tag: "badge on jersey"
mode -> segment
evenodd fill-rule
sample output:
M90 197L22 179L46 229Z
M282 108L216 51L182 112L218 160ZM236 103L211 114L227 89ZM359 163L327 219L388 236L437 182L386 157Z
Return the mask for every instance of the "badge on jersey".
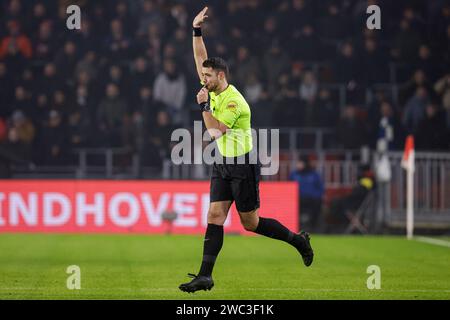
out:
M227 109L229 109L231 111L236 111L237 105L237 103L232 101L227 104Z

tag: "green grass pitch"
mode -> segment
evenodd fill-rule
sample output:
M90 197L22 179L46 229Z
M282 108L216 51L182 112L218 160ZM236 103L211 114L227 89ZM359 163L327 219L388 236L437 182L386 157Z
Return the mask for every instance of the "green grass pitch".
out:
M85 235L45 234L0 234L0 299L217 299L296 299L450 299L450 248L408 240L403 237L341 236L312 235L311 242L316 253L314 263L308 268L304 266L296 250L283 242L261 237L249 237L226 235L223 248L217 260L214 273L215 287L209 292L203 291L190 294L179 291L178 285L189 280L186 276L188 272L194 273L198 272L202 251L202 236L158 235ZM65 271L69 265L79 265L81 272L81 290L67 290L66 282L69 275ZM381 270L381 289L369 290L366 285L369 275L366 268L370 265L378 265Z

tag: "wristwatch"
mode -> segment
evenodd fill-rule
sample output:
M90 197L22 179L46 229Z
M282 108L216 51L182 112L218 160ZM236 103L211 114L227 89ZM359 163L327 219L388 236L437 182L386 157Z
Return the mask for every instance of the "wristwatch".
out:
M208 101L204 102L199 104L199 105L202 112L210 112L211 110L210 106Z

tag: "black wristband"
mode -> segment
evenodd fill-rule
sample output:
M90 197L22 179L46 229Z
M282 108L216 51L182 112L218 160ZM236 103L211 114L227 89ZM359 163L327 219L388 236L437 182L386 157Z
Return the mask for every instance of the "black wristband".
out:
M207 102L204 102L199 104L201 112L209 112L211 110L210 107L208 100Z
M202 35L201 27L193 27L193 36L196 37L201 37Z

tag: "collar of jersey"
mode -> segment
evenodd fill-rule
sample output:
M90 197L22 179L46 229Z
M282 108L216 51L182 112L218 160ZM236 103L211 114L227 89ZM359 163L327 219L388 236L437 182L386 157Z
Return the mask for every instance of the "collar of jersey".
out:
M231 84L228 84L227 88L223 91L217 95L214 93L214 97L218 97L225 93L225 92L229 92L227 91L231 90L232 86Z

